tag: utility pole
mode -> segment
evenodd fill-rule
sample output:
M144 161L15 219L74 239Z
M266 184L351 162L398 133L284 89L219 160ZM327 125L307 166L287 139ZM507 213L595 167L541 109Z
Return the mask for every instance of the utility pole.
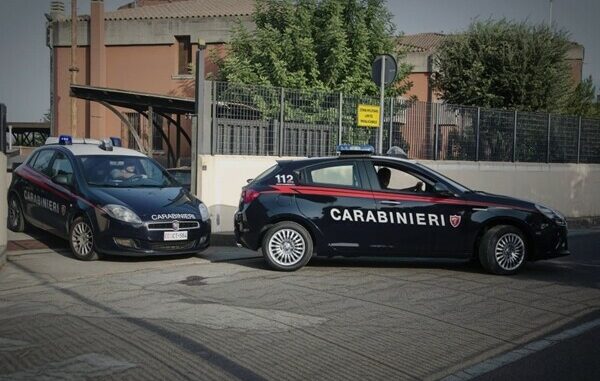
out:
M549 0L549 26L552 27L553 19L553 0Z
M71 62L69 70L71 73L71 85L76 84L77 76L78 69L76 61L77 37L77 0L71 0ZM76 136L77 126L77 106L75 97L71 97L71 134L73 137Z

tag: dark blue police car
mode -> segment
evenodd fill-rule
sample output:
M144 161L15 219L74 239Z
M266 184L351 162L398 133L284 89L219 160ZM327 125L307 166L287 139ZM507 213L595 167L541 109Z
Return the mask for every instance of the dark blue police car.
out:
M271 267L280 270L295 270L305 265L315 253L323 256L354 255L401 256L413 258L479 260L485 269L494 274L511 274L517 272L526 260L535 260L568 255L566 222L561 214L547 207L523 200L472 190L416 162L395 157L366 155L363 147L346 146L338 157L316 158L292 161L281 161L248 184L243 190L235 220L235 235L240 245L253 250L262 249L264 258Z
M119 147L118 139L95 140L89 139L72 139L66 135L59 138L48 138L46 145L35 150L27 160L14 171L8 194L9 213L8 226L12 231L23 231L27 222L61 237L68 239L74 255L81 260L96 260L99 254L128 255L134 256L195 253L208 246L211 229L208 208L178 183L155 161L136 151Z

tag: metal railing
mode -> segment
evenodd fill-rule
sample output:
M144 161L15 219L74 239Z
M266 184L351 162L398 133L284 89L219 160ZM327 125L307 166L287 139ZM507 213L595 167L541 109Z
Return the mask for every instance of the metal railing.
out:
M600 163L600 119L585 118L574 116L472 107L389 98L385 100L383 129L357 127L357 108L358 104L379 105L379 98L318 91L311 91L207 81L207 85L211 87L211 106L212 154L280 156L322 156L335 154L335 147L341 143L376 145L379 133L383 133L383 151L392 146L401 146L411 158L441 160L544 162Z

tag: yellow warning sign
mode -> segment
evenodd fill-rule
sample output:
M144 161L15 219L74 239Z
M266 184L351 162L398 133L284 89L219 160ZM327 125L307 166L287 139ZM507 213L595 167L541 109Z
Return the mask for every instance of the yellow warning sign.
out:
M380 107L375 105L371 105L359 104L357 108L357 112L358 118L357 126L361 127L365 127L378 128L380 123Z

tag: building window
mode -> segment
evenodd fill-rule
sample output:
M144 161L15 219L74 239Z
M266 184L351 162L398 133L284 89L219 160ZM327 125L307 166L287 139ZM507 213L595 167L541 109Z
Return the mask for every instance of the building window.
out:
M176 36L177 43L178 47L178 75L185 75L190 74L191 70L192 56L192 47L190 39L190 36Z

